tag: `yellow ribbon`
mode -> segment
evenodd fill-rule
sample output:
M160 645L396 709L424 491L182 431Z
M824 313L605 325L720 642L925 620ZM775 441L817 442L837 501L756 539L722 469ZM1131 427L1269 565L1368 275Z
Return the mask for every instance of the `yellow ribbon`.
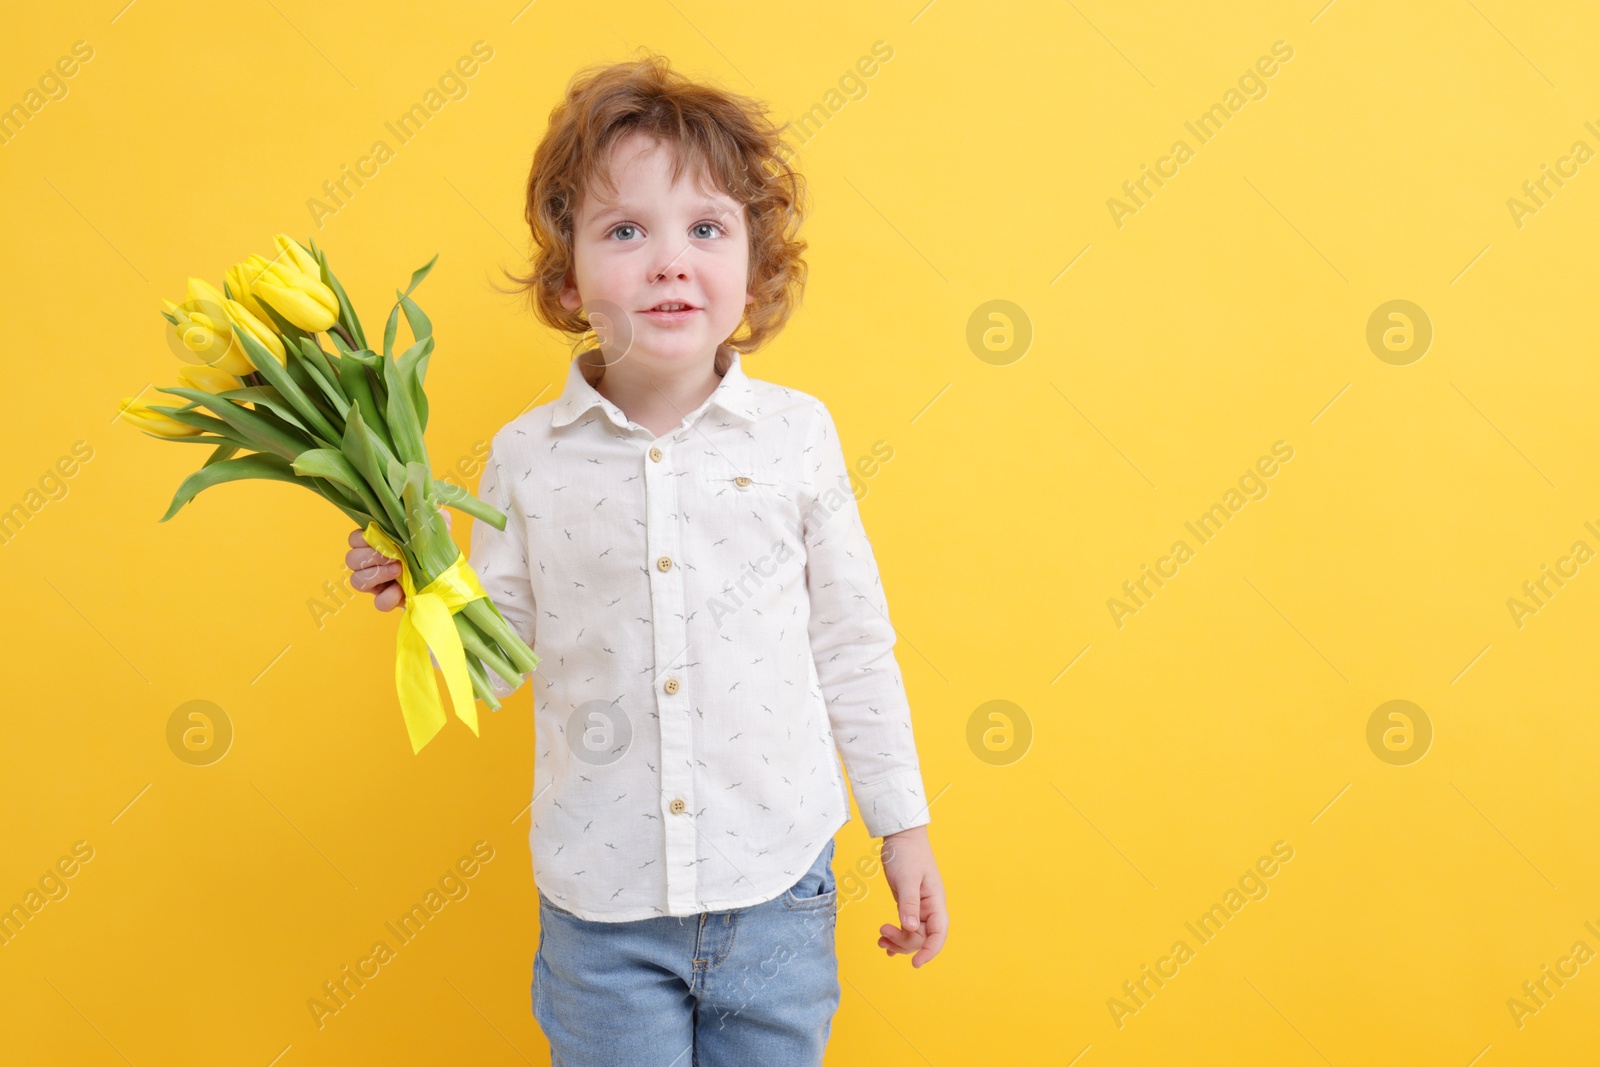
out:
M396 684L402 712L415 755L429 742L447 721L429 657L430 647L443 671L455 715L478 736L478 720L475 699L463 647L451 616L470 602L488 596L463 554L422 590L417 589L400 547L374 521L363 531L367 543L387 557L401 561L400 579L406 598L397 639Z

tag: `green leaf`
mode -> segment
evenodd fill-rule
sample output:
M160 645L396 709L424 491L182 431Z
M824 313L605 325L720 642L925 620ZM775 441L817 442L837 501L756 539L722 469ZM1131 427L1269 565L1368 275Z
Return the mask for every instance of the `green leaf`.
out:
M245 388L220 392L216 395L227 399L252 403L259 408L264 407L272 411L280 418L308 436L312 436L310 430L305 426L298 413L282 396L278 390L270 386L253 386Z
M383 514L383 508L365 480L345 455L341 451L330 449L315 449L303 453L293 461L292 466L296 473L303 476L323 478L348 490L354 497L354 503L358 503L368 512L375 515Z
M218 446L206 460L202 467L209 467L213 465L232 458L238 450L237 446L230 444L223 444Z
M390 487L397 495L402 495L408 478L407 465L401 464L395 457L388 457L386 461L386 468L387 480Z
M300 346L303 341L309 340L316 344L315 335L298 327L280 314L265 301L257 299L257 303L266 313L271 320L271 326L280 336L287 350L285 366L291 377L311 401L319 402L318 409L323 410L320 405L322 392L327 386L308 370ZM260 372L261 365L252 352L251 357ZM270 384L279 385L277 381L269 378Z
M419 340L431 334L431 324L418 305L409 300L409 295L430 272L438 258L438 253L426 265L414 272L410 285L404 292L397 292L397 300L388 317L385 329L383 354L386 359L392 358L393 346L397 330L399 313L403 305L415 340Z
M433 497L432 485L433 481L425 464L413 462L406 465L406 483L402 499L412 537L411 547L424 571L417 581L420 589L453 563L461 552L454 542Z
M367 363L359 352L351 352L341 358L338 369L343 387L354 405L359 408L364 420L372 431L387 442L388 432L372 390L371 375Z
M367 368L369 389L374 399L380 423L382 421L381 414L386 408L387 390L383 380L383 367L386 362L385 358L368 349L364 349L351 353L349 358L354 359ZM388 439L387 427L385 425L383 436ZM369 418L369 427L374 423Z
M409 296L428 275L437 261L438 253L426 264L414 272L410 283L402 296Z
M271 409L264 408L254 410L258 416L284 434L299 438L303 437L311 443L306 447L316 447L322 444L316 436L303 433L292 424L287 422Z
M214 435L195 435L175 437L168 437L141 430L146 435L161 440L182 443L193 443L213 446L232 445L238 447L236 442L228 438ZM213 420L224 426L219 420Z
M487 522L502 533L506 529L507 517L504 512L448 481L437 479L433 483L434 495L440 503L472 516L478 520Z
M395 361L385 361L383 368L388 394L385 415L398 458L406 463L415 462L427 463L422 427L409 389L403 380L399 366Z
M244 345L248 356L261 375L287 400L302 417L307 425L330 446L339 441L341 436L310 398L285 365L279 363L275 357L246 331L240 330L233 335Z
M385 326L383 356L386 360L392 358L393 346L398 327L399 307L398 302L391 310Z
M293 472L287 459L269 454L255 454L248 456L209 464L186 478L177 491L166 513L159 521L165 522L204 489L226 482L249 479L262 479L295 482L302 481Z
M387 476L387 458L380 456L380 448L357 409L353 408L345 428L341 451L365 480L379 502L395 530L402 534L394 539L403 545L409 540L400 499L390 486Z
M338 385L338 377L335 364L337 357L330 355L314 337L304 337L299 340L299 354L317 369L323 372L321 376L334 385L337 397L342 400L347 399Z
M327 401L324 396L324 386L313 373L305 359L301 357L295 347L296 343L291 341L287 346L289 350L286 367L292 380L299 386L311 403L331 424L335 423L336 411ZM342 432L342 424L335 424L335 432Z
M364 478L343 452L335 449L313 449L303 453L291 463L297 474L312 477L321 477L337 483L364 497L371 496L371 490ZM375 499L371 502L376 505Z
M314 339L307 337L299 340L299 356L305 368L314 380L323 397L331 404L341 421L348 415L349 402L338 382L338 376L327 356Z
M428 317L417 304L405 295L401 295L399 302L405 312L414 340L421 341L432 336L432 329L431 322Z
M316 447L315 441L309 437L286 428L286 424L270 421L262 414L234 402L203 391L179 387L156 387L161 391L171 393L195 400L210 410L241 435L250 446L260 451L275 453L283 457L290 458L309 448ZM187 413L179 412L171 416L177 418Z
M434 346L434 339L428 335L407 349L396 361L400 373L399 377L409 392L418 418L419 432L425 435L428 416L428 404L424 388L424 382L429 358Z
M350 333L356 344L365 347L367 343L358 317L343 287L329 267L325 251L318 249L313 238L310 243L312 254L319 264L322 281L336 294L340 307L339 320ZM330 334L336 338L338 334Z

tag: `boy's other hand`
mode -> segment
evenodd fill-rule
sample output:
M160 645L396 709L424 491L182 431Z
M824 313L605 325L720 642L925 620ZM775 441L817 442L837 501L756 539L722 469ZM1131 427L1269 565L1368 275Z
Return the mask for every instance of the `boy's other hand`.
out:
M928 836L927 826L923 825L886 836L883 841L882 861L886 878L899 907L901 925L886 924L881 927L878 945L891 957L897 953L913 954L912 965L919 968L938 954L946 940L948 919L944 889Z
M374 605L378 610L389 611L403 606L405 601L404 591L399 581L401 570L400 562L383 555L367 542L362 529L355 529L349 534L347 542L351 549L345 556L346 565L352 572L351 586L358 591L374 593ZM448 529L451 524L451 512L441 507Z

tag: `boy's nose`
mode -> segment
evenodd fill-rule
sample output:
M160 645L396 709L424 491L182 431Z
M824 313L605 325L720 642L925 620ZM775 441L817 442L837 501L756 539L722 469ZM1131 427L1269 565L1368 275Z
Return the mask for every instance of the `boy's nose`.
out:
M654 281L659 281L669 276L685 280L688 276L688 255L689 247L686 243L675 247L669 246L663 249L662 256L652 270L650 278Z

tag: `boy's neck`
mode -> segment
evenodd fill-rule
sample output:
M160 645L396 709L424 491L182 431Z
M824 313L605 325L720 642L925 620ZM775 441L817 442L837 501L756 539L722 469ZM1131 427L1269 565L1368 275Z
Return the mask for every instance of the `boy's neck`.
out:
M600 349L590 349L580 354L580 370L591 386L623 412L628 419L650 430L658 437L677 429L687 414L700 407L718 386L731 361L732 353L724 344L703 357L657 369L639 360L622 359L608 366Z

